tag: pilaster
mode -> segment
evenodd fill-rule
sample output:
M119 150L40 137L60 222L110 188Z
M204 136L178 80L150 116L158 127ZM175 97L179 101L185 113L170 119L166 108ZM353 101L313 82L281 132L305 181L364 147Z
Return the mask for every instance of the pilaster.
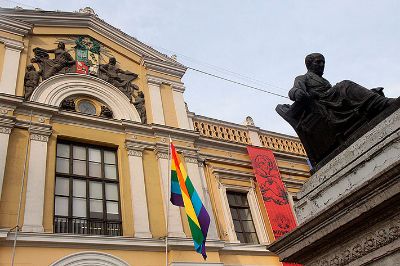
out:
M161 93L160 91L162 82L157 79L151 78L153 77L148 76L147 79L148 83L150 100L151 106L151 110L153 121L151 121L155 124L165 125L164 113L162 103Z
M128 152L128 156L130 172L130 180L132 199L133 217L134 229L135 233L134 236L140 238L152 238L152 235L150 231L146 191L145 185L143 165L143 152L144 148L136 143L131 141L126 141L126 147Z
M185 89L183 85L179 84L172 84L173 94L173 98L175 107L176 117L177 115L178 124L179 128L186 129L190 129L188 116L184 100L183 94Z
M184 231L183 232L182 220L180 212L180 208L174 205L170 201L170 175L169 170L170 172L169 162L170 164L168 153L168 145L158 145L155 150L156 156L158 160L158 163L161 176L162 187L164 203L164 212L166 215L166 219L168 219L168 237L186 237Z
M4 56L3 69L0 82L0 93L4 93L14 95L16 95L16 84L21 51L24 49L23 43L17 41L1 38L0 37L0 42L4 43L5 47L5 52Z
M29 162L27 180L27 184L24 217L24 223L21 231L30 232L44 232L43 223L44 195L45 187L46 166L47 158L47 146L49 138L51 134L51 126L47 125L43 125L42 127L35 125L31 131L30 129L30 141Z

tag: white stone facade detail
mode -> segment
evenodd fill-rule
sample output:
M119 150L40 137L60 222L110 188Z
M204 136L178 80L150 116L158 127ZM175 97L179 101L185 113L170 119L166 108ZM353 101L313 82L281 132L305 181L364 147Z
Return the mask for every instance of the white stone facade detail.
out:
M184 100L183 93L181 90L176 90L174 86L173 89L173 99L174 101L176 114L178 122L178 127L184 129L190 129L189 125L189 121L188 117Z
M151 107L151 111L153 119L152 123L156 124L165 125L164 113L163 108L160 87L161 84L154 83L150 83L148 84L149 88L149 91Z
M1 75L0 84L0 93L4 93L12 95L16 95L16 86L18 71L19 64L21 51L22 51L24 47L22 42L19 42L11 40L3 39L1 37L0 42L4 43L5 47L4 59L3 70Z
M44 195L47 155L47 145L48 137L47 135L31 134L28 174L27 175L27 185L25 205L24 220L22 231L29 232L44 232L43 223Z
M135 237L144 238L151 238L152 236L150 229L148 213L147 199L144 176L143 163L142 155L142 151L132 150L128 150L129 157L128 155L130 174L130 181L132 198L133 218Z
M6 162L7 153L9 140L9 135L11 132L11 128L5 127L0 127L0 174L0 201L1 199L3 182L4 178L4 174Z
M80 74L72 74L56 75L42 82L34 91L30 99L32 101L46 104L58 107L65 98L74 95L83 95L97 99L105 103L112 110L115 119L121 120L122 119L130 121L141 122L140 117L137 111L126 96L117 88L105 81L93 76Z

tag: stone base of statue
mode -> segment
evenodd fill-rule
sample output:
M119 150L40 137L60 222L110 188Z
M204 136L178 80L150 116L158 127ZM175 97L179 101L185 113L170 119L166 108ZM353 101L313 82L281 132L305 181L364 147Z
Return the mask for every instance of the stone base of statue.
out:
M276 253L282 261L301 263L307 266L376 265L400 265L400 112L399 105L396 101L397 109L388 116L375 118L377 123L364 130L353 139L351 144L339 152L317 171L312 176L297 195L295 210L299 225L296 229L272 244L268 249Z

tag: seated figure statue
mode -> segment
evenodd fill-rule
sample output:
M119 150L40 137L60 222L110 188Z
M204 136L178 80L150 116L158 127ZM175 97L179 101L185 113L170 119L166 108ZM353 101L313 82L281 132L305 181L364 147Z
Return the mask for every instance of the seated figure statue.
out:
M363 87L351 81L347 80L342 81L333 86L325 79L322 76L324 72L325 62L324 56L318 53L314 53L306 56L305 63L308 71L306 74L296 77L293 88L289 92L289 98L295 102L291 105L277 105L276 110L296 131L307 153L311 164L314 166L333 151L336 148L347 140L352 133L386 108L396 100L388 98L383 96L382 88L377 88L370 90Z

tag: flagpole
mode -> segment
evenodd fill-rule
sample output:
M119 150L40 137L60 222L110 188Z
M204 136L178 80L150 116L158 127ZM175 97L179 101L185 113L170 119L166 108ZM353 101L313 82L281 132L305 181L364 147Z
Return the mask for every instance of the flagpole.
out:
M168 176L167 187L166 212L166 234L165 241L166 243L165 248L166 266L168 266L168 243L169 227L168 229L169 221L169 207L170 199L169 201L170 193L170 189L171 169L171 146L172 140L169 134L168 158Z

